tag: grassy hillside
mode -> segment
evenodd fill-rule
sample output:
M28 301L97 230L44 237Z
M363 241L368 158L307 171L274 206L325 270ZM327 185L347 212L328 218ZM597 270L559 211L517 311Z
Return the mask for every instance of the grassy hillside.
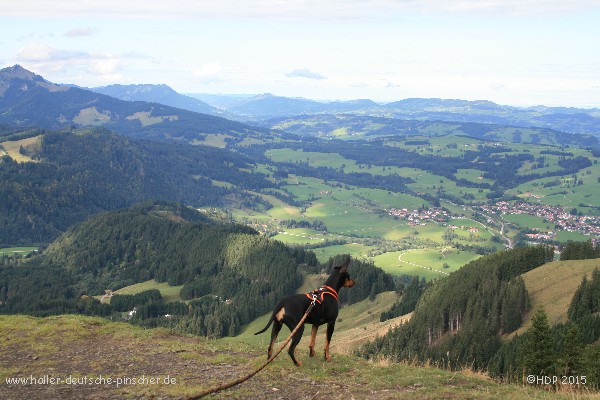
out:
M122 323L112 323L103 319L75 316L52 317L43 319L20 316L0 316L0 323L0 397L37 399L58 398L66 399L85 398L113 399L128 398L155 398L170 399L181 398L244 375L264 361L264 348L238 340L209 340L175 334L164 329L147 330ZM460 399L495 399L499 398L526 399L599 398L588 394L557 394L538 389L498 384L483 376L467 372L451 372L429 367L420 367L382 362L371 363L355 357L335 354L332 363L325 363L319 358L309 359L303 348L304 367L296 368L286 356L281 356L271 365L248 382L212 397L223 399L265 398L270 399L292 399L322 397L366 399L404 398L409 399L445 398ZM5 379L18 377L42 379L46 376L53 379L76 379L83 384L35 384L7 385ZM103 378L105 383L112 378L113 384L97 385L95 381Z
M567 322L567 311L574 293L581 283L584 275L587 275L589 279L594 269L600 269L600 259L556 261L544 265L525 273L523 277L530 299L533 311L538 306L543 306L548 317L548 321L551 325ZM523 326L518 332L522 332L531 322L532 313L525 318Z
M114 294L129 295L137 294L148 290L155 289L159 290L164 301L166 302L177 301L181 301L180 292L183 285L176 286L172 286L165 282L157 282L153 279L147 281L127 286L113 292ZM103 303L110 304L110 298L99 295L94 297L101 299Z

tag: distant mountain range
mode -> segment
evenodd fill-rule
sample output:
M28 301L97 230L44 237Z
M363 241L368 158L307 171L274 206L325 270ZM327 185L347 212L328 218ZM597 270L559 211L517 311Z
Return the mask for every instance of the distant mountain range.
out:
M264 94L255 96L215 95L189 94L190 96L202 99L215 107L219 107L233 115L237 115L236 119L246 121L262 121L276 118L318 114L352 114L362 116L382 117L406 120L464 122L471 122L522 127L532 127L547 128L570 133L591 134L600 137L600 109L581 109L577 108L536 106L527 108L501 105L485 100L471 101L455 99L421 98L410 98L385 104L377 103L371 100L361 100L322 102L300 98L281 97L270 94Z
M0 70L0 124L22 127L37 127L51 129L59 129L71 126L103 126L122 134L133 137L157 140L175 140L200 144L210 135L218 135L222 139L227 137L239 140L246 138L262 139L273 135L269 130L255 127L216 116L194 112L154 102L140 101L127 101L81 88L52 83L18 65Z
M102 125L126 135L154 139L176 139L195 143L204 141L207 135L224 135L238 141L248 137L261 140L270 138L274 133L265 122L270 119L302 115L347 114L403 120L464 122L524 127L547 128L563 132L600 136L600 109L587 109L539 106L526 108L501 105L485 100L473 101L450 99L436 99L411 98L383 104L366 99L346 101L318 101L302 98L293 98L266 94L254 95L180 94L165 85L112 85L90 89L54 84L16 64L15 66L0 70L0 122L9 125L42 127L54 129L70 126ZM246 124L260 125L253 128Z

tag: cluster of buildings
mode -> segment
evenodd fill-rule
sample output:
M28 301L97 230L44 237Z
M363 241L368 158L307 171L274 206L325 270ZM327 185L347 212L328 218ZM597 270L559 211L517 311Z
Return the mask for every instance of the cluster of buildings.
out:
M492 213L500 215L505 214L525 214L540 217L552 224L554 229L580 233L591 236L600 236L600 217L584 215L574 215L564 209L563 207L521 202L511 203L503 201L497 203L475 207L487 213ZM555 235L554 231L545 233L539 233L537 239L552 240Z
M445 209L439 208L422 208L414 210L409 210L404 208L402 209L392 209L388 210L388 214L402 220L407 220L409 225L413 226L420 225L424 225L428 222L442 223L448 221L451 216Z

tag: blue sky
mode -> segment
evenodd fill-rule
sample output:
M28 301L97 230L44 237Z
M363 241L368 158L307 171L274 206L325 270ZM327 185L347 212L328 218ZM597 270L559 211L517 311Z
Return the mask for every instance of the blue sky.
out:
M0 65L4 67L18 63L51 81L89 86L101 86L116 83L164 83L183 93L272 93L277 95L318 99L343 99L370 98L377 101L392 101L412 97L431 97L491 100L501 104L600 107L600 1L580 0L471 0L453 1L431 0L300 0L278 1L132 0L19 0L0 6Z

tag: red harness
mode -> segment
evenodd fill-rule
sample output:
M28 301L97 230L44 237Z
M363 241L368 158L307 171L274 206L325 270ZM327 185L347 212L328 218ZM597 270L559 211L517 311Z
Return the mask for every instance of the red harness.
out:
M325 294L326 295L330 295L336 299L337 301L338 299L338 293L332 287L325 285L309 293L306 293L306 296L310 299L315 301L319 304L321 304L324 299Z

